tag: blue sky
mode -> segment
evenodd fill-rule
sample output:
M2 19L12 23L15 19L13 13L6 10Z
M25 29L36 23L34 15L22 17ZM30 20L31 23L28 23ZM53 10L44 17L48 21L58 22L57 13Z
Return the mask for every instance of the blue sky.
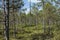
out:
M24 7L25 7L29 8L30 0L23 0L25 5ZM36 0L31 0L31 4L34 3L40 2Z
M23 0L24 2L24 7L30 8L29 7L29 2L27 0Z
M29 4L28 0L23 0L24 2L24 8L28 8L27 9L26 13L27 12L29 11Z
M28 13L30 9L29 4L30 4L30 0L23 0L24 2L24 8L28 8L27 9L26 13ZM35 0L31 0L31 4L40 2L41 1Z

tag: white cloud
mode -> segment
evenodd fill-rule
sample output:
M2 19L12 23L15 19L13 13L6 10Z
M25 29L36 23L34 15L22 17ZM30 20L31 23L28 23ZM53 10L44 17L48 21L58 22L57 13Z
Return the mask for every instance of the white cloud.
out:
M36 0L28 0L29 3L31 1L33 3L37 3L42 1Z
M27 8L26 12L25 10L26 14L29 13L30 9L31 8Z

